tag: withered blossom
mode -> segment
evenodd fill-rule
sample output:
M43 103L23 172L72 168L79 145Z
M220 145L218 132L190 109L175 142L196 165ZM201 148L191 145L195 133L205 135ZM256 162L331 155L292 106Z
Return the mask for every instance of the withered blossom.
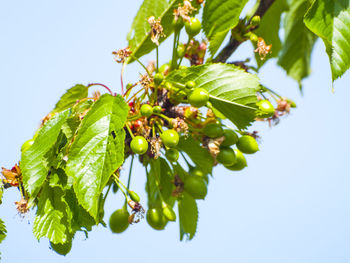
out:
M156 19L154 18L156 17L152 16L147 19L149 20L147 20L151 27L151 33L150 31L151 37L151 41L157 45L158 47L160 43L159 42L160 37L165 37L165 35L163 32L163 28L160 22L161 22L161 20L160 18Z
M20 167L16 164L15 165L15 166L10 169L12 170L7 169L3 167L1 172L3 176L2 180L6 188L8 187L15 186L15 187L18 186L21 180L21 175L22 175Z
M162 145L162 141L160 137L152 137L150 141L151 148L151 152L154 156L154 159L157 159L161 154L160 155L160 150Z
M144 215L145 211L141 205L141 204L130 199L129 198L128 203L129 206L132 210L132 212L128 219L130 225L131 224L140 222L140 220L144 218Z
M148 89L153 81L151 77L150 76L146 74L147 75L141 75L141 78L139 82L137 83L140 84L143 88Z
M254 52L258 52L259 55L261 60L264 60L269 53L271 53L271 51L272 45L266 45L266 44L263 38L259 37L258 40L257 44L257 48L254 51Z
M23 215L24 214L26 214L29 210L28 205L28 201L22 198L20 201L16 202L15 201L16 208L19 213Z
M210 153L214 159L215 160L216 160L216 156L219 154L220 150L220 146L225 139L225 138L223 135L222 137L214 138L215 139L210 138L207 144L207 147Z
M186 135L188 135L188 131L189 129L188 125L184 120L184 119L177 117L172 119L172 123L173 129L174 129L178 132L182 132Z
M113 51L112 54L115 55L116 58L115 59L117 63L124 63L126 58L130 56L132 54L132 50L131 52L130 47L125 47L127 48L116 50L118 51Z
M174 10L174 18L176 22L180 17L185 21L190 22L190 15L192 12L193 11L197 9L193 7L191 3L192 0L184 0L183 5L179 4L178 8Z

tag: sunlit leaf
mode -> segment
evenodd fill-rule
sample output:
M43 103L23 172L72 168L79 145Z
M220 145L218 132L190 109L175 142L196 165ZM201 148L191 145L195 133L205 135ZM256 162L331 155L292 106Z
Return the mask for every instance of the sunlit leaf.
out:
M54 112L58 112L62 111L71 107L79 100L87 97L88 95L88 87L85 86L80 84L78 84L73 87L67 90L65 94L63 95L57 103L55 107Z
M198 215L198 210L197 205L195 199L185 192L184 192L181 199L178 202L179 219L180 233L180 240L182 240L186 236L187 239L191 240L194 236L196 232L197 227Z

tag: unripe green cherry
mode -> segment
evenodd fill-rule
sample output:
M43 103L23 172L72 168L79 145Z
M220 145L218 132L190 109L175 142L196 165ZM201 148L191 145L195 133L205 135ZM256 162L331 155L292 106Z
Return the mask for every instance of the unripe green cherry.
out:
M216 138L222 136L224 132L222 126L220 124L214 123L208 123L203 129L203 133L208 137L212 138Z
M184 24L183 21L182 17L178 17L177 20L173 19L173 23L172 23L174 27L174 31L176 32L180 31Z
M128 227L129 226L129 222L128 220L130 215L126 208L124 207L113 212L109 220L109 226L112 232L115 233L121 233L125 231Z
M148 148L148 143L146 139L144 137L140 136L137 136L133 138L130 144L130 147L133 152L141 155L147 152Z
M190 19L190 22L185 22L185 29L190 38L194 37L195 36L200 32L201 28L201 23L198 19L193 17L193 18Z
M130 198L134 201L138 203L139 201L140 203L140 198L138 194L137 193L133 191L129 191L128 193L129 193Z
M260 16L254 16L251 20L250 24L253 26L258 26L260 24L260 20L261 20Z
M185 84L185 88L191 90L196 86L196 83L194 81L190 80L191 81L187 81Z
M153 108L153 112L156 113L161 113L162 111L162 107L157 105L158 106L154 106Z
M223 142L222 141L221 146L230 146L236 144L238 141L238 136L233 130L229 129L224 129L223 134L223 135L225 138Z
M21 147L21 151L22 153L26 151L33 145L34 141L34 139L30 139L26 141L26 143L25 141Z
M252 154L258 151L259 149L258 144L254 137L253 137L249 135L244 135L240 137L236 145L237 145L237 147L242 153L251 154Z
M167 159L171 162L176 162L178 160L179 156L179 151L177 149L173 148L169 148L168 150L167 148L165 155Z
M160 208L153 208L148 210L146 215L146 219L149 225L153 228L157 230L163 230L165 227L167 223L167 220L163 213L162 209Z
M234 150L236 157L236 163L233 165L229 166L225 166L227 169L235 171L239 171L243 169L247 166L247 162L246 159L242 153L242 152L236 149Z
M258 36L256 34L252 33L249 35L249 38L252 42L257 43L258 41Z
M219 154L217 155L216 160L220 163L226 166L230 166L235 164L236 160L236 157L235 153L232 148L226 147L221 147L220 150Z
M202 88L195 88L188 96L188 102L193 106L198 108L206 105L209 99L209 95L208 91Z
M273 106L269 100L264 99L257 102L257 105L259 110L257 114L258 117L263 118L267 118L271 117L275 114L275 110Z
M156 73L153 78L154 82L155 85L158 86L161 84L164 79L164 75L160 73Z
M173 209L164 202L162 204L162 210L163 214L166 218L167 220L172 221L176 221L176 215Z
M184 56L185 54L186 49L184 45L185 44L180 44L177 48L177 56L180 58Z
M189 172L190 175L193 176L198 176L203 178L208 185L209 180L208 175L203 172L199 167L190 167Z
M159 73L164 74L162 75L167 75L168 72L170 68L170 64L172 63L165 63L167 64L163 64L159 69Z
M204 199L207 194L207 185L203 177L197 176L189 176L185 178L184 187L185 191L190 194L193 198L198 199Z
M171 148L176 146L178 144L179 140L179 136L177 132L174 130L170 129L165 131L161 134L161 138L164 145Z
M153 107L151 105L147 104L143 104L140 109L141 115L146 117L150 117L153 113Z

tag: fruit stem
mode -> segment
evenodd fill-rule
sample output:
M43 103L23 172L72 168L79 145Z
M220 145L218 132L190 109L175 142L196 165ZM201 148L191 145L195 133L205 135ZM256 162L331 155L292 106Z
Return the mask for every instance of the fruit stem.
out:
M142 88L134 94L128 99L127 103L128 103L139 93L146 88Z
M132 139L135 137L130 128L128 124L126 123L125 125Z
M164 119L168 122L171 127L172 125L171 119L163 114L159 113L154 113L152 114L160 117Z
M156 70L158 73L159 69L159 49L157 45L156 47Z
M142 115L141 114L138 114L134 115L129 118L128 117L128 121L133 121L138 119L142 117Z
M192 37L189 36L187 43L185 47L185 49L184 56L181 57L179 62L178 65L179 66L180 66L183 59L186 54L187 51L191 40L192 40Z
M182 151L179 151L186 163L189 168L190 168L194 167L190 164L185 156Z
M173 48L172 61L171 65L170 70L171 71L175 69L176 69L177 65L177 47L176 49L177 38L178 32L175 32L174 35Z
M122 184L118 177L119 176L117 176L114 174L113 173L114 180L116 184L117 184L119 188L122 192L124 195L127 201L129 199L127 195L123 189L122 188L120 184L120 183ZM125 187L124 184L123 186Z
M134 155L132 155L132 157L130 165L129 174L128 178L127 189L129 189L130 185L132 171L134 158Z
M271 89L267 87L264 86L264 87L271 95L273 94L276 95L280 100L282 97L280 95Z
M133 58L143 67L149 76L150 78L151 76L151 75L147 68L139 59L132 55L131 54L132 58Z
M114 95L110 88L103 84L99 83L90 83L92 84L88 84L87 88L88 86L88 88L94 86L101 86L105 88L112 96L115 96L115 93Z
M121 82L121 93L123 97L126 93L127 95L127 91L125 94L124 91L123 76L124 71L127 64L124 62L122 66L120 78Z
M138 84L134 84L130 87L129 87L123 95L124 98L129 92L130 92L132 88L133 88Z

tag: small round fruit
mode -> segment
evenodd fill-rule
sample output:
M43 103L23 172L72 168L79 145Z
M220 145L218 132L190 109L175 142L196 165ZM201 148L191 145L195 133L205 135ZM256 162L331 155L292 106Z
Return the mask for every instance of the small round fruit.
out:
M156 86L159 86L162 82L164 79L164 75L160 73L157 73L155 74L153 79Z
M216 138L222 136L224 133L223 129L221 125L216 123L208 123L203 129L203 133L208 137L212 138Z
M233 165L229 166L225 166L227 169L235 171L239 171L243 169L247 166L247 162L246 159L242 153L242 152L236 149L234 150L236 157L236 163Z
M172 221L176 221L176 215L173 209L170 207L165 203L164 204L162 210L163 214L166 218L167 220Z
M244 135L240 137L236 145L237 145L237 147L242 153L251 154L252 154L258 151L259 149L258 144L254 137L253 137L249 135Z
M189 174L192 176L198 176L203 178L208 185L208 183L209 179L207 174L206 174L198 167L191 167L189 170Z
M196 85L196 83L194 81L190 80L191 81L187 81L185 84L186 89L190 89L189 90L193 89Z
M141 115L146 117L150 117L153 113L153 107L151 105L147 104L143 104L140 109Z
M159 73L164 74L162 75L167 75L170 68L170 65L171 63L168 64L168 63L164 64L159 68Z
M141 155L147 152L148 148L148 143L146 139L144 137L140 136L137 136L133 138L130 144L130 147L133 152Z
M129 191L128 193L129 193L130 198L134 201L138 203L139 201L140 203L140 198L138 194L137 193L133 191Z
M193 106L198 108L206 105L209 99L209 95L208 91L202 88L196 88L189 94L188 98L188 102Z
M229 129L224 129L223 134L223 135L225 138L223 142L222 141L221 146L230 146L236 144L238 141L238 136L233 130Z
M235 153L232 148L226 147L221 147L220 150L219 154L217 155L216 160L220 163L226 166L230 166L235 164L236 160L236 157Z
M173 23L174 29L175 33L176 32L180 31L184 24L183 21L182 17L179 17L175 20L174 18L172 25Z
M186 49L184 45L182 44L180 44L177 48L177 56L180 58L184 56L185 54Z
M161 208L152 208L147 211L146 219L149 225L153 228L157 230L163 230L165 227L167 223L167 220L163 213Z
M255 43L259 42L258 41L258 36L256 34L252 33L251 33L249 37L250 41L254 42Z
M176 162L178 160L179 156L179 152L178 150L174 148L171 148L167 150L166 151L165 155L167 159L171 162Z
M196 176L187 176L184 183L184 188L186 192L190 194L193 198L198 199L204 199L207 194L207 186L205 180L202 178L204 177Z
M128 219L130 215L126 208L122 208L113 212L109 219L109 226L112 232L115 233L121 233L125 231L128 227L129 226L129 222Z
M33 145L34 141L34 139L30 139L26 141L26 143L25 141L21 147L21 151L22 153L26 151Z
M161 113L162 111L162 107L157 105L158 106L154 106L153 108L153 112L156 113Z
M266 100L260 100L257 104L259 110L258 115L258 117L264 118L268 118L273 116L275 114L275 110L273 106L270 101Z
M254 16L251 20L250 24L253 26L258 26L259 25L261 20L260 16Z
M177 132L174 130L170 129L165 131L161 134L161 138L164 145L171 148L176 146L178 144L179 140L179 136Z
M190 37L191 38L195 36L200 32L201 28L201 21L200 23L199 19L193 17L193 18L190 19L190 22L185 22L185 29L187 33Z
M71 240L63 244L57 243L59 244L55 244L50 241L50 247L57 253L61 255L67 255L71 250L72 246L72 242Z

